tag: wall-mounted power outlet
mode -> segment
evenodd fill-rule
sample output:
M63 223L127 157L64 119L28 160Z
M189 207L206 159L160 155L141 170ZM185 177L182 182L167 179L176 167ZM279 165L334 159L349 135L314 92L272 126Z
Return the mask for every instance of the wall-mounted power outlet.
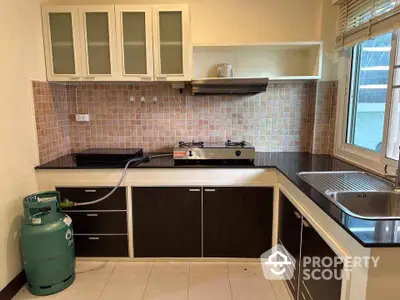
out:
M77 122L89 122L90 120L90 115L88 114L75 114L76 123Z

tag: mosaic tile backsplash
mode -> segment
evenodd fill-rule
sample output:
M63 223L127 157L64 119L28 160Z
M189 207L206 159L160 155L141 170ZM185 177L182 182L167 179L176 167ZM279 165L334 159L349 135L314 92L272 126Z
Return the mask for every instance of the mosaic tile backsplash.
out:
M47 162L69 153L71 152L70 138L69 129L68 102L66 101L67 97L65 86L61 85L51 85L45 82L39 82L33 81L33 93L38 143L39 155L41 163Z
M331 123L334 122L333 107L336 100L336 82L314 83L271 83L266 92L252 96L191 96L187 89L182 94L165 83L133 84L129 83L95 84L90 83L74 84L57 84L42 82L33 82L36 119L37 125L40 158L43 163L65 154L91 148L114 147L118 148L141 147L147 152L155 152L170 151L175 143L182 140L201 140L205 141L246 140L255 145L257 151L313 151L317 153L331 153L333 137ZM90 113L90 123L77 123L74 115L78 113ZM146 102L141 102L142 96Z

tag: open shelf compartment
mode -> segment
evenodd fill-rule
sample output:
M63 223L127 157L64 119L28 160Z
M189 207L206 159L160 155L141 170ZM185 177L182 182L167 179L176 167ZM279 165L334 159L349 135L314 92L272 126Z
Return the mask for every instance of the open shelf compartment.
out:
M269 77L270 80L316 80L321 78L323 45L322 42L296 42L292 43L257 44L239 45L203 45L197 44L193 45L193 80L209 78L217 78L217 68L220 63L229 63L234 68L234 78L248 78Z

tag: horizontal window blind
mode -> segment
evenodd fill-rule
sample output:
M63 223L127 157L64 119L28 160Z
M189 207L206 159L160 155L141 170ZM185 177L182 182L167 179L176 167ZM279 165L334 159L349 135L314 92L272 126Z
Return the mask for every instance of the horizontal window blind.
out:
M400 0L341 0L336 3L339 7L339 34L336 38L336 48L340 49L350 47L355 44L400 27Z

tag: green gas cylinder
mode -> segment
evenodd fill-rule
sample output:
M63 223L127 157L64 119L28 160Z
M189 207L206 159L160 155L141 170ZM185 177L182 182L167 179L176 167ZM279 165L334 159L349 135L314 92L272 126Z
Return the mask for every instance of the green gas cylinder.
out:
M75 254L72 223L71 218L62 212L59 207L60 199L60 192L52 191L33 194L23 199L24 213L24 223L22 229L22 250L23 262L29 290L33 295L47 295L59 292L72 284L75 278Z

